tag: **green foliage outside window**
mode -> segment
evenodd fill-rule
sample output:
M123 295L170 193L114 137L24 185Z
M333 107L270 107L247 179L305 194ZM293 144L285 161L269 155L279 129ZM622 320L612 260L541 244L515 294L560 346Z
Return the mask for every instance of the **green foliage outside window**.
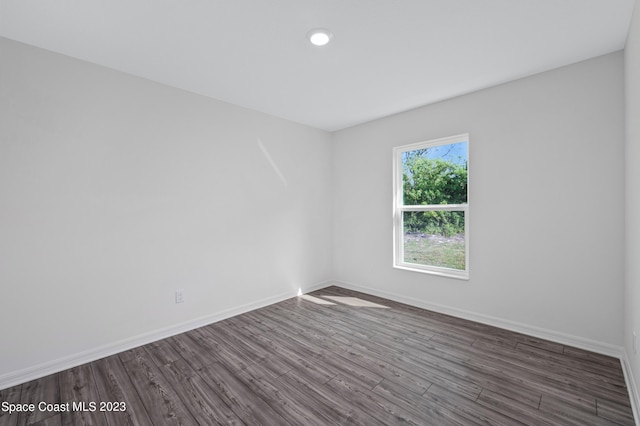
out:
M458 163L437 158L427 158L428 149L422 149L403 153L403 189L404 205L467 204L467 162ZM422 232L433 235L451 236L464 234L464 213L459 211L430 211L428 212L406 212L404 219L405 232L414 233Z

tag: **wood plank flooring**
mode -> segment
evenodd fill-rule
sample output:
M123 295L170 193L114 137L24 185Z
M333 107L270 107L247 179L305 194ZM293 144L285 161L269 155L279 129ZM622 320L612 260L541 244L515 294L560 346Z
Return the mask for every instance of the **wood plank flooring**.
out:
M619 360L608 357L332 286L314 293L309 297L298 297L15 387L0 391L0 400L12 403L70 403L70 411L36 411L32 413L0 414L0 425L282 425L580 425L634 425L630 403ZM86 411L72 409L80 402L86 402ZM115 402L117 407L100 405Z

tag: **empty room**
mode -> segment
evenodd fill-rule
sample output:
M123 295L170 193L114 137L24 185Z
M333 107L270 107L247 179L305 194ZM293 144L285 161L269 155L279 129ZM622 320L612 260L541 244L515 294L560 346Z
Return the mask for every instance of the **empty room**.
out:
M638 0L176 0L0 0L0 425L578 425L640 425L640 5Z

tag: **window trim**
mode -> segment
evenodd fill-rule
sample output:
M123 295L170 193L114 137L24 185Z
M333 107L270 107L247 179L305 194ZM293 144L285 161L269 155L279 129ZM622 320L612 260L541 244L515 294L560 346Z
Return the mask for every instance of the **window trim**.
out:
M470 203L469 192L470 177L469 172L469 156L470 144L469 133L395 147L393 149L393 268L459 279L468 280L470 267L469 259L470 233L469 207ZM419 205L408 206L403 204L402 153L419 149L457 143L467 142L467 204ZM404 250L403 213L407 211L463 211L465 216L465 270L458 270L450 268L409 263L404 261Z

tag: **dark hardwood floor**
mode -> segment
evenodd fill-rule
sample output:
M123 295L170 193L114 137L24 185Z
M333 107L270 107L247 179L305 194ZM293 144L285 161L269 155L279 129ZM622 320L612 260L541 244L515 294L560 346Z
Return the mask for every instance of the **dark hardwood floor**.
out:
M616 359L335 287L311 293L312 298L295 298L15 387L0 391L0 401L27 403L70 403L69 412L41 411L0 416L0 425L229 425L397 425L634 425L620 362ZM85 402L87 411L73 410L73 403ZM96 411L91 411L91 402L96 403Z

